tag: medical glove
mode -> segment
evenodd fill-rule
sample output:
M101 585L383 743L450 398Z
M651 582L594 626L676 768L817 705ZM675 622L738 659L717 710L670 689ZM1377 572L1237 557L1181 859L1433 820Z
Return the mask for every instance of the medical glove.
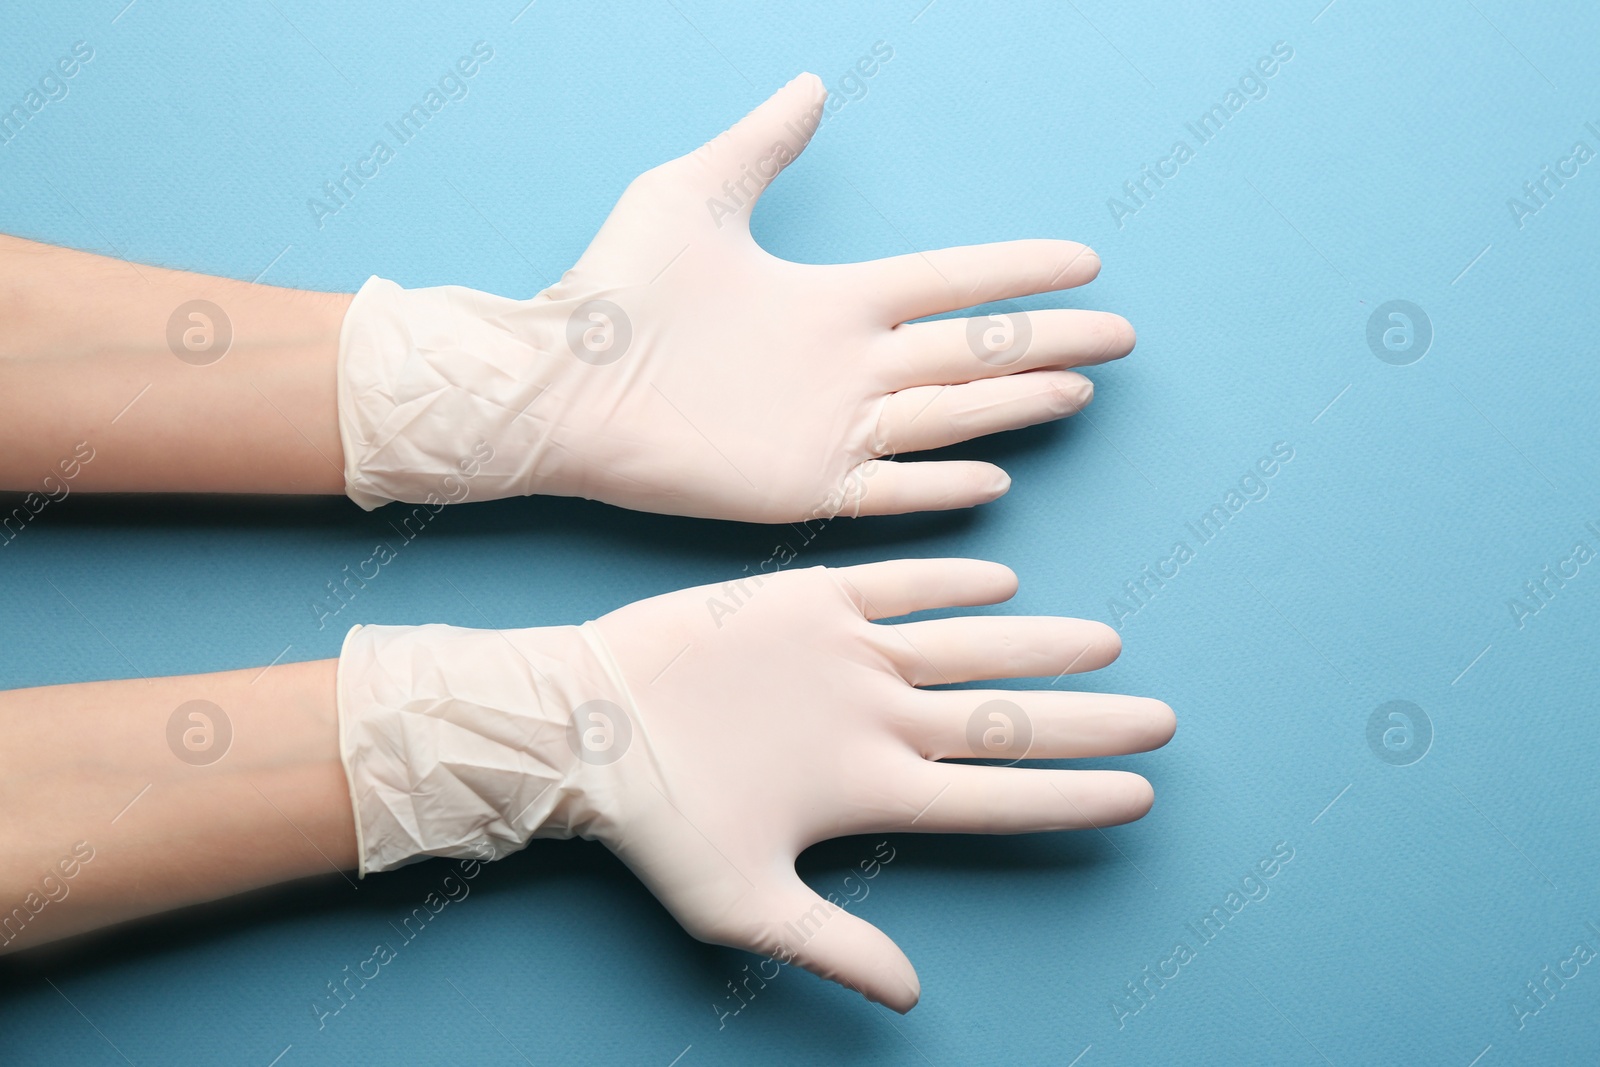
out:
M1134 346L1133 329L1118 315L1086 310L1038 310L919 322L910 320L1087 283L1101 267L1093 250L1063 240L1029 240L918 252L871 262L823 265L789 262L765 252L749 233L751 210L772 179L801 153L817 126L827 94L817 77L798 77L736 125L696 151L652 169L630 184L584 255L555 285L525 300L454 286L411 289L374 276L358 291L342 325L338 366L338 412L347 494L368 510L393 500L429 504L533 494L583 497L650 512L773 523L968 507L1005 493L1009 477L994 464L970 461L873 462L1074 414L1091 399L1092 384L1071 368L1122 357Z
M839 836L893 832L1016 833L1105 826L1140 818L1153 801L1147 780L1130 772L948 763L949 758L1050 759L1124 754L1164 745L1174 730L1172 711L1158 700L1055 690L923 689L981 679L1064 675L1103 667L1121 650L1116 633L1101 623L1054 617L972 616L888 624L878 621L928 609L995 603L1013 595L1017 578L1003 565L949 558L795 570L673 592L636 602L583 625L490 631L442 625L356 627L347 637L337 669L341 748L355 810L362 875L428 857L499 858L537 837L581 837L606 843L694 937L798 964L903 1013L917 1002L921 987L911 963L883 931L810 889L795 872L795 857L815 842Z

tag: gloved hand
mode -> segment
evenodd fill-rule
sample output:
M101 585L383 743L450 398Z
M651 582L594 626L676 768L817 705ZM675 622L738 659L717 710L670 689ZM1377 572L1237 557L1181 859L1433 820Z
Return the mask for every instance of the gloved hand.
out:
M763 522L973 506L1005 493L1010 480L999 467L982 462L864 463L1071 415L1091 399L1092 384L1067 368L1123 357L1134 345L1133 329L1119 315L1079 310L1051 310L916 323L907 320L1087 283L1101 264L1091 249L1069 241L1033 240L914 253L863 264L811 265L781 261L760 248L749 233L750 210L771 179L803 150L819 121L827 91L813 74L793 81L732 128L694 152L647 171L629 186L586 253L554 286L525 301L453 286L408 291L375 276L362 287L348 311L341 334L337 396L347 493L366 509L394 500L432 503L458 499L466 471L473 499L535 494L582 496L644 511Z
M634 603L581 626L499 631L440 626L355 628L346 639L338 668L341 749L355 807L362 873L385 870L425 856L500 857L538 836L600 839L630 867L694 937L798 964L902 1012L916 1004L921 988L911 963L883 932L817 896L796 874L794 860L809 844L842 835L889 832L1013 833L1104 826L1140 818L1153 802L1150 785L1136 773L936 763L948 757L1053 758L1114 755L1158 747L1174 732L1173 712L1158 700L1060 691L920 690L923 686L998 677L1051 676L1100 668L1119 654L1119 638L1104 624L1063 618L983 616L881 625L872 621L927 609L998 602L1015 592L1016 576L998 563L956 559L897 561L839 569L811 568L678 591Z

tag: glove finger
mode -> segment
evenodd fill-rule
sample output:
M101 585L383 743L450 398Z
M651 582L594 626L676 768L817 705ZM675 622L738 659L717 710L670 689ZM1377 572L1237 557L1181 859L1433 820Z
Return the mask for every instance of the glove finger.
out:
M949 607L993 604L1009 599L1017 590L1017 576L1005 565L982 560L955 558L895 560L831 569L830 573L843 586L867 619L874 620L905 615L918 611Z
M886 832L918 832L1010 834L1104 827L1134 821L1146 814L1153 803L1153 789L1141 775L1117 770L1065 770L924 762L904 787L902 801L908 813L901 821L878 828Z
M1091 380L1070 371L1039 371L981 380L953 386L934 385L905 389L891 395L879 414L878 435L890 455L938 448L985 435L1025 427L1070 416L1084 408L1093 396Z
M1056 240L1021 240L918 252L840 268L852 291L872 293L877 299L883 323L891 326L921 317L959 310L984 303L1075 287L1089 282L1099 273L1100 261L1095 251L1075 242Z
M815 74L803 73L780 89L733 126L690 155L698 165L697 183L720 227L731 216L747 222L756 201L779 172L803 152L819 124L828 92Z
M1134 696L1064 691L1023 691L968 689L916 693L911 715L897 723L898 732L926 759L976 758L1013 760L1078 758L1121 755L1158 748L1170 741L1176 726L1172 708L1159 700Z
M868 999L905 1014L920 999L920 981L908 958L886 934L861 918L819 896L795 876L788 885L762 902L760 913L745 920L746 938L736 946L782 961L795 963L811 972L859 992Z
M904 324L895 328L892 337L900 349L908 375L904 385L950 385L1037 369L1058 369L1103 363L1126 356L1137 343L1133 327L1122 316L1105 312L1070 309L1048 309Z
M886 649L904 678L915 687L1000 678L1051 677L1099 669L1114 661L1122 649L1119 635L1107 625L1094 621L1052 616L1007 616L995 615L929 620L887 626Z
M855 469L851 476L852 482L859 485L860 496L853 513L857 515L886 515L965 508L988 502L1004 494L1010 487L1010 479L1004 470L993 464L976 461L947 461L904 463L874 458Z

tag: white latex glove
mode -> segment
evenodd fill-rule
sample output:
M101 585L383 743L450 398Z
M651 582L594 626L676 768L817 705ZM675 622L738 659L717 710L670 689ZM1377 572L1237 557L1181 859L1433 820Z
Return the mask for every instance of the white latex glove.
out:
M692 936L795 963L903 1012L920 998L917 973L883 932L820 898L796 875L794 860L809 845L835 836L887 832L1014 833L1103 826L1138 819L1152 803L1151 786L1136 773L936 763L948 757L1053 758L1115 755L1158 747L1174 732L1173 712L1158 700L1060 691L920 690L921 686L999 677L1056 676L1103 667L1121 650L1116 633L1100 623L1053 617L982 616L882 625L872 621L927 609L997 602L1013 595L1017 578L999 564L958 559L897 561L840 569L815 568L678 591L634 603L581 626L495 631L440 626L355 628L347 637L338 670L341 748L354 802L363 875L427 856L500 857L534 838L579 836L602 841L633 870Z
M982 462L862 464L872 458L918 451L1070 415L1090 401L1092 384L1067 368L1123 357L1134 346L1134 331L1120 315L1078 310L1048 310L908 324L908 320L1089 282L1101 267L1094 251L1070 241L1032 240L923 252L858 264L808 265L779 260L760 248L749 233L750 212L765 185L803 150L819 120L827 91L813 74L796 79L728 131L694 152L650 170L630 184L584 256L556 285L525 301L454 286L409 290L374 276L356 295L343 326L338 376L339 415L348 495L367 509L394 500L431 503L457 499L466 471L472 499L538 494L586 497L644 511L763 522L966 507L992 500L1010 486L1004 470Z

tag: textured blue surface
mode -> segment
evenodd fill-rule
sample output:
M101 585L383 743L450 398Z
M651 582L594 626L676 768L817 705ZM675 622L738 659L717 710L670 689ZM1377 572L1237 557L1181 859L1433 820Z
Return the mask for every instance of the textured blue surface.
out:
M1595 8L1502 1L1191 4L826 4L777 14L703 2L483 5L252 3L192 14L156 0L8 8L0 49L0 106L9 107L81 39L95 55L0 152L0 230L151 262L305 287L354 289L368 274L529 294L570 265L633 174L701 143L802 68L853 94L757 212L756 235L777 254L820 263L999 238L1060 235L1092 243L1107 263L1100 281L1057 302L1124 312L1141 332L1135 355L1101 371L1088 417L950 451L1002 461L1016 481L1008 498L970 514L834 524L800 562L840 564L903 555L973 554L1010 563L1024 580L1012 610L1101 617L1182 540L1193 556L1122 624L1124 657L1083 687L1161 696L1178 709L1179 735L1164 751L1116 762L1150 776L1158 802L1146 821L1113 832L1001 839L903 837L858 911L896 937L921 971L924 1003L903 1020L802 973L784 973L735 1014L727 986L753 958L694 943L598 845L544 842L488 870L321 1031L308 1007L325 983L365 958L447 873L433 863L350 888L336 879L197 911L4 972L0 1056L6 1063L979 1063L1593 1063L1600 969L1571 963L1543 1002L1525 989L1599 936L1595 673L1600 565L1584 566L1519 626L1509 602L1581 542L1600 551L1594 297L1600 276L1600 161L1530 201L1522 186L1599 139ZM14 686L227 668L334 655L345 623L438 621L509 626L578 621L645 594L732 575L766 557L787 531L639 516L576 501L512 501L447 511L324 630L308 607L326 581L394 535L384 518L339 502L72 499L49 509L0 555L0 684ZM415 140L319 229L306 203L480 40L495 54ZM1393 366L1368 348L1368 317L1397 298L1425 308L1434 338L1421 361ZM1368 718L1387 700L1413 701L1433 724L1425 758L1397 766L1368 743ZM1280 442L1294 452L1208 542L1187 530ZM1207 143L1188 129L1282 40L1294 51ZM808 853L804 874L826 891L878 842L853 838ZM1136 202L1121 190L1187 142L1177 174ZM1208 943L1192 925L1252 886L1255 893ZM845 76L881 40L894 55L863 88ZM1148 968L1177 974L1141 1002L1126 993ZM1271 879L1240 883L1276 847L1294 855Z

